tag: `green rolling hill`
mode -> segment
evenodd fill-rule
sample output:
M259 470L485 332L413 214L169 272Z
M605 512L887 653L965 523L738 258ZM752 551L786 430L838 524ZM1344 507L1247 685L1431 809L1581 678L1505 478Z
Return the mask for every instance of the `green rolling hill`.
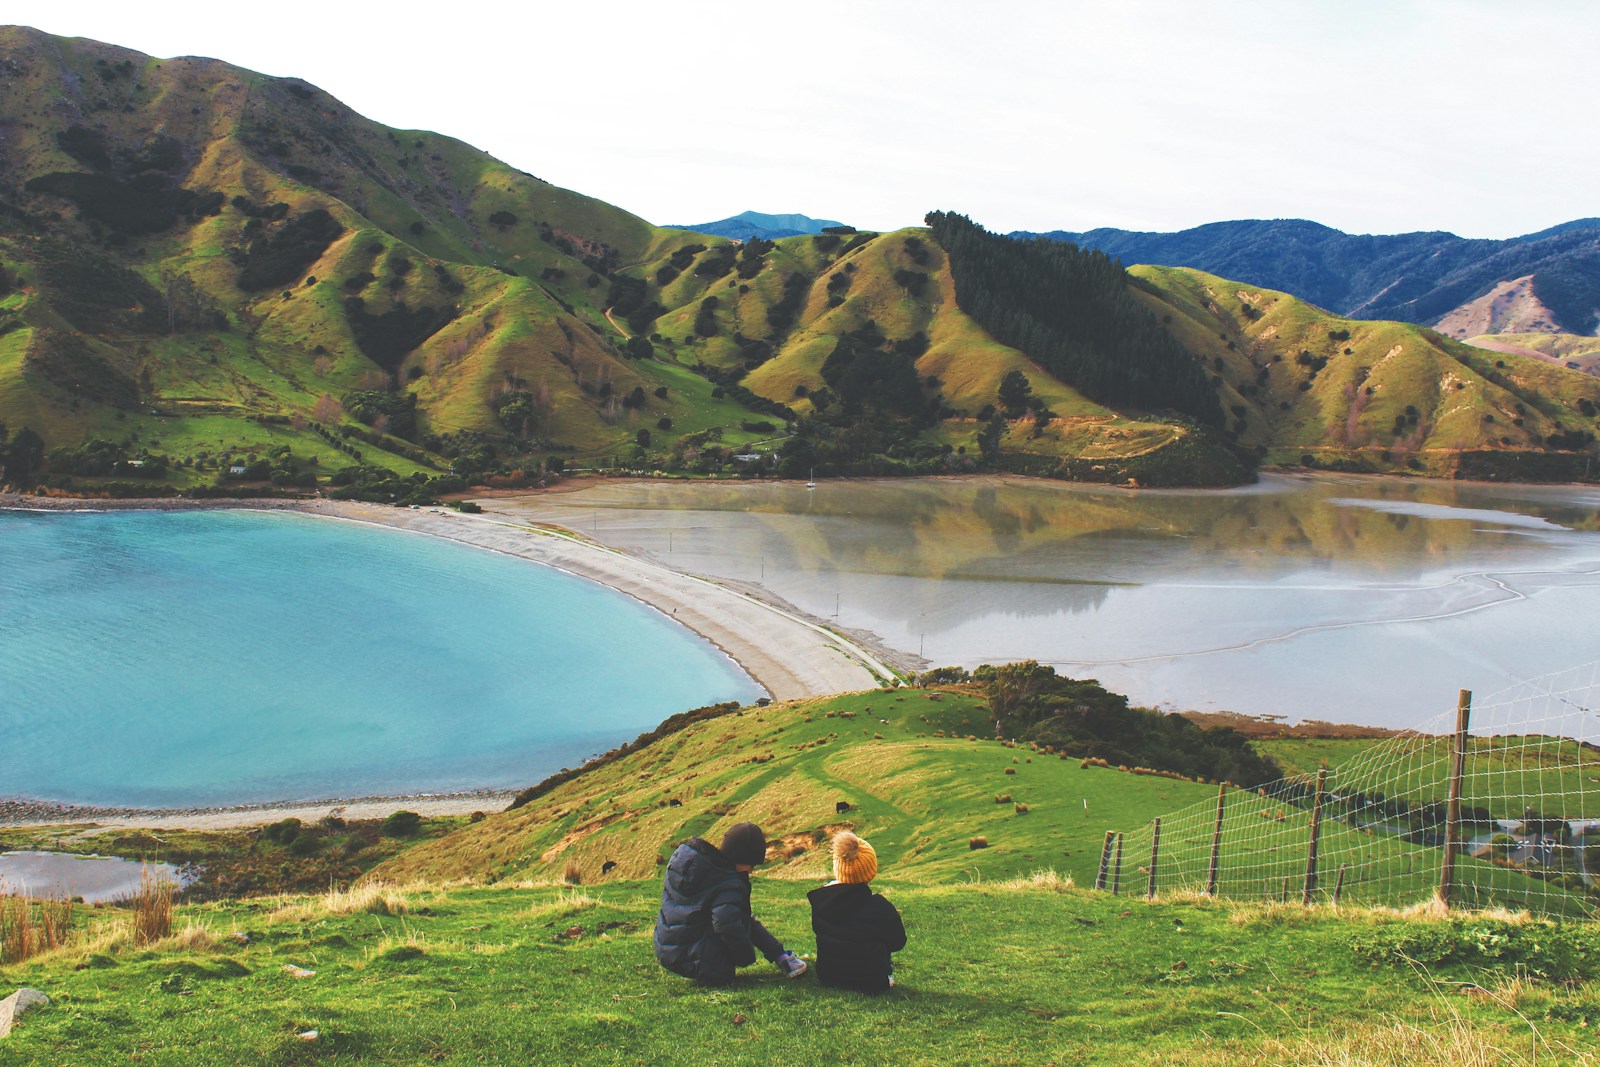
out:
M1101 256L1055 242L984 244L1000 304L957 280L936 232L826 233L742 242L654 226L619 208L549 184L448 136L373 124L303 80L262 76L212 59L157 59L105 44L8 26L0 34L8 91L0 101L0 126L11 132L0 165L0 418L12 443L0 445L6 482L134 493L215 486L236 461L248 471L224 491L341 482L384 499L480 482L518 486L555 467L622 465L698 473L762 470L892 474L1000 470L1136 484L1220 484L1247 479L1255 461L1531 479L1583 477L1600 382L1532 357L1467 348L1415 326L1342 320L1281 294L1260 293L1192 271L1142 267L1125 276ZM1175 402L1167 380L1203 378L1215 395ZM1157 348L1168 353L1118 387L1112 381Z
M1594 925L1499 911L1459 914L1330 904L1325 882L1317 907L1277 902L1276 870L1263 903L1251 878L1224 886L1232 901L1194 892L1207 820L1169 823L1163 892L1147 901L1142 857L1125 857L1119 895L1091 891L1105 827L1134 827L1216 796L1216 785L1116 769L992 739L993 717L980 689L890 689L765 707L724 710L592 769L527 793L521 806L407 843L384 838L385 859L359 884L317 896L255 895L177 906L169 928L140 938L125 907L76 905L56 946L23 954L6 940L0 975L51 997L0 1045L0 1064L126 1062L130 1040L147 1062L675 1062L710 1031L715 1041L695 1062L742 1064L779 1041L798 1063L837 1063L841 1046L899 1062L1252 1063L1452 1064L1491 1054L1494 1062L1580 1063L1597 1008ZM813 952L805 891L828 877L827 835L849 825L874 843L881 865L875 884L898 904L911 934L891 994L871 999L784 979L758 964L727 989L700 989L656 967L649 947L663 857L688 834L716 835L745 818L763 823L773 847L753 886L756 914L794 949ZM234 845L259 871L292 871L320 853L349 856L353 828L333 821L285 834L244 834ZM1400 862L1390 841L1325 821L1321 843L1331 856L1353 840L1386 872L1399 904L1427 897L1432 879ZM1306 810L1234 789L1235 821L1281 827L1285 870L1299 874ZM108 841L76 826L35 831L83 847L160 849L166 831ZM1261 742L1305 761L1364 751L1370 740ZM1536 884L1521 870L1493 868L1512 902Z

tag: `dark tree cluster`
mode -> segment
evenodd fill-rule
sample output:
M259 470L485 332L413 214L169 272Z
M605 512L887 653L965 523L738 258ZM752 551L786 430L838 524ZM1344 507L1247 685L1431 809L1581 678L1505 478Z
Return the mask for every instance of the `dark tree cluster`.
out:
M169 460L165 455L147 453L132 457L124 446L100 439L92 439L77 448L59 447L51 450L48 456L48 466L52 475L76 475L96 477L117 476L152 478L166 476Z
M174 175L184 167L180 144L168 136L153 136L137 154L124 154L118 162L101 132L73 125L57 135L57 144L72 158L90 169L90 173L67 171L48 173L31 179L25 186L29 191L58 196L75 204L83 218L107 227L114 233L112 243L125 242L126 236L159 233L171 228L181 218L199 219L219 213L225 200L222 193L210 190L181 188Z
M665 312L665 308L657 302L648 302L649 286L645 280L622 275L613 276L607 300L609 308L616 314L625 317L633 334L643 334L655 319Z
M693 273L695 277L705 280L714 280L724 277L734 268L738 253L738 246L731 244L724 244L711 249L703 255L695 266Z
M922 295L927 285L929 278L925 272L898 269L893 272L894 281L914 297Z
M500 393L494 396L491 402L497 421L511 433L519 437L530 436L538 419L538 411L533 394L527 390L517 389Z
M414 439L417 431L416 410L417 401L414 394L373 390L348 392L341 396L340 403L351 417L371 427L384 419L386 432L405 439Z
M742 406L789 421L795 420L795 412L785 405L775 402L752 391L738 382L745 372L741 369L723 369L701 364L694 368L700 375L715 383L718 388L712 392L714 397L726 396Z
M693 326L694 332L702 338L708 338L716 335L719 331L715 313L719 303L717 296L708 296L700 303Z
M774 336L792 326L796 319L809 289L810 283L804 275L797 273L791 273L784 278L782 295L779 300L767 310L766 317L769 325L774 331Z
M401 505L436 503L440 494L458 492L466 488L465 480L455 475L426 476L419 471L406 479L384 468L363 465L341 469L329 480L331 497L335 499L353 499Z
M290 219L273 235L256 239L243 254L238 284L240 289L250 292L287 285L297 281L304 273L344 231L344 227L325 209L316 209Z
M774 242L758 237L751 237L741 248L738 266L738 277L742 280L748 280L755 277L765 266L765 257L775 246Z
M27 426L22 426L13 434L8 434L5 424L0 421L0 471L4 471L0 483L20 487L30 487L45 455L45 443L38 433Z
M1176 410L1211 425L1221 425L1224 415L1201 365L1172 338L1130 292L1130 279L1119 263L1102 253L1085 251L1068 242L1043 239L1017 240L989 233L960 214L933 212L925 219L949 258L958 305L1001 342L1022 351L1055 376L1099 403L1151 410Z
M162 232L170 228L182 217L197 219L219 213L223 203L222 194L214 191L177 188L163 174L147 173L124 179L102 174L87 174L76 172L56 172L31 179L25 185L29 191L47 193L72 201L84 218L96 221L124 234L142 235Z
M884 339L875 329L841 336L821 367L821 376L837 396L846 415L866 411L911 416L922 413L926 407L921 382L914 361L896 351L884 348Z
M1246 736L1229 727L1203 728L1181 715L1130 707L1126 696L1105 690L1096 680L1060 677L1052 667L1029 661L996 667L984 665L973 671L972 680L985 684L996 719L997 735L1048 745L1071 756L1103 759L1110 763L1169 771L1187 776L1253 786L1281 778L1280 768L1270 759L1257 753Z
M366 310L365 302L360 296L351 296L344 301L346 316L358 346L367 357L386 370L394 371L409 353L454 319L457 310L453 305L437 308L427 304L412 308L401 300L387 311L374 315Z

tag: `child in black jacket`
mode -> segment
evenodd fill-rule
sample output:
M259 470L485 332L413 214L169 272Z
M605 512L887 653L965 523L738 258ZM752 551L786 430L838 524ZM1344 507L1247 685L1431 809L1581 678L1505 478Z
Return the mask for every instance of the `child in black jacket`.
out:
M833 838L834 881L807 894L813 909L813 927L817 940L816 971L821 984L878 994L894 985L891 954L906 946L906 934L899 913L887 899L872 892L869 884L879 868L873 847L850 831L842 831Z
M749 871L764 861L767 848L764 833L753 823L740 823L727 830L720 847L696 837L680 845L669 862L663 885L662 903L654 931L654 950L662 967L707 985L725 985L733 980L736 968L754 963L758 950L787 977L795 979L807 971L807 963L788 950L752 915Z

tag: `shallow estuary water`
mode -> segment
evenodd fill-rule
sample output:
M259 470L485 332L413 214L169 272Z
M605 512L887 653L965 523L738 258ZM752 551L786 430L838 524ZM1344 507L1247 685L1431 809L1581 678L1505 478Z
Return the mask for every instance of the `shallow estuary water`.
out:
M826 481L809 491L800 483L607 483L581 491L492 503L497 509L564 525L613 545L659 558L677 569L760 584L811 614L877 634L885 643L938 664L976 665L1033 657L1073 676L1090 676L1146 705L1409 727L1452 708L1461 687L1484 693L1600 658L1600 491L1582 487L1510 486L1359 477L1267 475L1256 485L1228 490L1129 490L1017 479Z
M113 857L88 856L40 851L0 852L0 894L15 893L37 897L62 899L81 898L85 903L96 904L122 899L137 894L145 877L182 887L188 881L177 866L156 862L143 862Z
M0 796L110 805L175 807L525 786L654 726L676 712L724 699L754 700L762 690L713 645L626 596L537 564L395 530L280 513L235 511L44 513L0 513Z

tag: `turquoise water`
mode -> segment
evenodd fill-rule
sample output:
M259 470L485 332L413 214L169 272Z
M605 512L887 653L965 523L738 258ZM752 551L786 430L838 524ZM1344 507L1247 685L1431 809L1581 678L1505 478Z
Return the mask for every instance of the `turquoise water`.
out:
M660 614L616 592L543 566L417 535L280 513L209 511L81 514L0 512L0 765L0 794L92 804L183 806L525 786L635 735L678 711L722 700L754 700L760 688L719 650Z

